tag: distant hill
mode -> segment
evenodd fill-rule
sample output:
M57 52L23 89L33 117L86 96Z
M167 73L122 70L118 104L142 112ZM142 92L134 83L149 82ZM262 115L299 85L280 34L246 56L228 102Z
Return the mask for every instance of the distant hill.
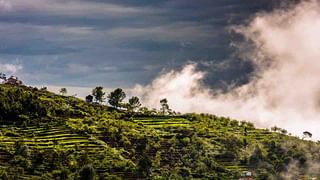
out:
M0 176L4 179L237 179L241 178L270 179L312 178L320 178L320 147L319 143L303 140L287 135L285 130L281 129L269 130L255 128L253 124L248 122L241 122L227 118L206 114L188 114L176 116L153 115L141 113L132 113L97 104L91 104L74 97L62 96L36 88L19 86L0 85Z

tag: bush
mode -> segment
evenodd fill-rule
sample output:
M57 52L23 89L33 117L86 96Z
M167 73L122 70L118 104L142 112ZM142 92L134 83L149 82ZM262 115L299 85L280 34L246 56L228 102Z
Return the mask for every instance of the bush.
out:
M151 171L152 163L151 159L149 158L147 154L143 153L139 159L138 166L138 171L140 175L145 177L150 175Z
M250 165L255 166L256 166L264 159L262 153L261 149L257 146L253 153L249 159L249 161Z
M95 176L96 175L95 170L92 165L86 165L82 167L79 172L79 180L93 180Z
M190 143L190 138L189 137L185 137L181 139L181 143L186 146L187 145Z

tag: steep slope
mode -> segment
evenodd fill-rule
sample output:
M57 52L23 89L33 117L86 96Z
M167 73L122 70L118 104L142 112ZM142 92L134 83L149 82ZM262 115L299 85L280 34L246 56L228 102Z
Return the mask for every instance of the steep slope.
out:
M83 179L95 174L95 178L107 179L111 178L128 179L148 178L155 179L236 179L242 177L244 172L251 171L256 179L303 177L319 177L320 145L314 142L301 140L295 137L286 135L284 129L279 133L264 129L255 129L252 123L204 114L188 114L180 116L172 116L150 115L139 113L132 115L124 111L118 111L107 106L88 104L78 98L62 96L30 87L15 87L1 84L0 89L0 176L12 179Z

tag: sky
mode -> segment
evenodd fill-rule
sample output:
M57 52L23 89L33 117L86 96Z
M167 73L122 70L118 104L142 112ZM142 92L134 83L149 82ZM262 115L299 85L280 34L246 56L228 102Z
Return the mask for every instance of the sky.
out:
M113 88L118 87L129 88L137 84L148 84L164 70L178 69L189 62L198 62L200 69L210 70L205 80L207 84L213 87L222 88L231 83L244 83L252 69L248 63L243 62L232 56L234 50L229 44L238 38L228 30L230 25L243 23L256 12L271 10L273 3L269 0L168 0L132 0L36 0L0 0L0 70L9 75L14 74L19 76L26 84L33 85L89 87L103 86Z

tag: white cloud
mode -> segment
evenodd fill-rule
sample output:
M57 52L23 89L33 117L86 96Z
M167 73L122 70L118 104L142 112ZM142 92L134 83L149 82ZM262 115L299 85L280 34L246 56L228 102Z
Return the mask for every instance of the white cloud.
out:
M207 112L239 119L253 121L260 127L269 127L275 125L280 126L297 135L301 135L303 131L307 130L314 134L315 139L320 139L320 94L320 38L319 34L320 30L320 5L316 0L303 2L294 7L284 10L276 10L270 13L263 13L257 14L249 24L242 26L238 26L236 31L246 37L247 41L238 46L242 56L246 58L254 64L255 68L255 72L249 83L236 88L226 93L223 93L204 87L201 81L205 74L195 70L195 65L188 65L180 71L172 71L164 74L157 78L149 86L136 86L135 91L139 96L143 98L143 103L151 107L158 107L160 98L167 98L171 107L175 110L183 112Z
M23 69L23 66L20 64L0 64L0 72L5 73L11 74L15 74L19 71Z

